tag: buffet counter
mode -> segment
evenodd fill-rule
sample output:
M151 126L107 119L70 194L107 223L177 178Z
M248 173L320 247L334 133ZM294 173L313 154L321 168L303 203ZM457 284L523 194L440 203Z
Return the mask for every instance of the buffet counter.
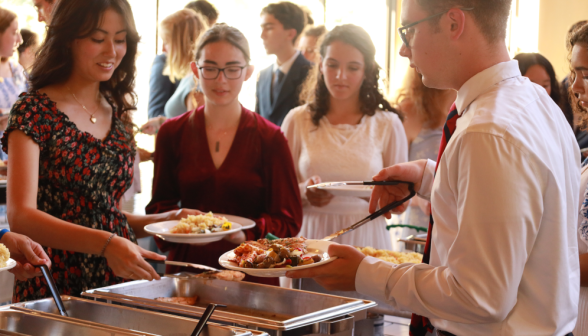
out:
M164 277L159 281L135 281L87 291L82 294L85 298L61 296L68 317L60 316L56 305L52 298L14 304L0 307L0 330L0 335L161 335L173 336L191 335L208 305L212 303L226 305L215 310L201 335L210 336L283 336L320 335L353 335L356 328L361 328L361 335L373 335L373 324L368 318L368 310L376 306L375 302L368 300L329 295L244 282L197 278L186 273ZM175 297L192 298L197 302L193 305L184 305L173 302L156 300L156 298L171 298Z

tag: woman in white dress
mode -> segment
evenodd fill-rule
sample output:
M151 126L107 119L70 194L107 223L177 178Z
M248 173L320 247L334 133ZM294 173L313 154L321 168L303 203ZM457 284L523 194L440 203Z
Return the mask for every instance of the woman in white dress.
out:
M368 34L363 28L349 24L336 27L326 35L320 48L321 60L305 83L301 97L306 104L290 111L283 122L282 129L286 136L292 153L304 205L304 216L300 235L308 238L319 239L357 222L369 214L367 197L335 196L324 190L307 189L306 186L325 181L369 180L384 167L407 161L407 142L401 119L396 110L385 100L378 87L379 72L380 68L375 61L375 48ZM370 246L381 249L391 249L391 240L386 228L386 223L383 217L352 232L337 238L336 242L357 246Z
M577 115L581 116L581 126L585 129L588 125L588 69L588 50L588 23L571 33L567 44L571 54L571 67L573 70L570 76L570 95L571 101ZM578 317L576 327L573 332L574 335L588 335L588 172L587 159L582 170L580 189L580 212L578 218L578 248L580 264L581 281Z

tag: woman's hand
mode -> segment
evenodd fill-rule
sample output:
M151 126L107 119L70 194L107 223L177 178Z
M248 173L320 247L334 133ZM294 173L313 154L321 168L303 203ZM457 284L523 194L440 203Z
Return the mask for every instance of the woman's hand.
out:
M187 218L188 215L194 215L194 216L198 215L202 215L207 214L199 210L182 208L178 210L174 210L167 212L167 220L179 220L183 218Z
M324 190L316 188L306 188L306 194L305 192L306 197L311 205L317 207L322 207L328 205L331 201L334 196L330 193ZM307 187L313 185L321 183L321 178L318 176L314 176L307 180L306 185Z
M139 154L140 158L140 162L145 162L151 160L152 160L152 155L154 154L142 148L137 147L137 150Z
M140 129L143 133L151 135L155 135L158 131L161 126L166 120L167 118L163 116L159 116L159 117L152 118L148 120L148 122L143 125Z
M225 236L224 240L226 240L234 244L239 245L244 242L246 241L246 236L244 232L243 231L239 231L232 234Z
M18 280L24 280L41 275L41 271L37 266L43 264L47 265L50 269L51 265L50 259L40 245L26 236L12 232L5 233L0 242L8 248L11 254L11 258L15 260L18 264L9 272L13 273Z
M108 265L116 276L127 279L138 280L158 280L161 278L157 273L144 259L165 260L166 257L153 252L148 251L127 239L115 235L106 248L104 255L107 259Z

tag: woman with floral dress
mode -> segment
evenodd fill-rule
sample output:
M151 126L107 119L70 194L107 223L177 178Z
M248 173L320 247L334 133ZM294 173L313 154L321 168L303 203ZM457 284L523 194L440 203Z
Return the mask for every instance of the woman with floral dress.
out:
M123 213L118 209L120 198L132 182L135 151L131 130L130 113L135 107L133 90L138 37L129 3L125 0L71 0L59 2L39 55L30 74L30 91L22 95L12 108L7 130L2 140L3 149L10 153L8 180L8 217L13 231L26 235L44 246L53 264L51 272L61 294L79 296L83 290L119 283L126 279L159 279L158 275L143 258L160 259L165 258L136 246L136 237L145 236L144 226L149 223L177 218L190 211L177 211L148 216L140 216ZM45 281L38 279L16 282L13 302L43 298L49 295Z

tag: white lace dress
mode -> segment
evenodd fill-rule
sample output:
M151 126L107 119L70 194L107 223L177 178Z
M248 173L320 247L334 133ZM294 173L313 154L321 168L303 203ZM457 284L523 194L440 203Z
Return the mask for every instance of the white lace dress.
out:
M378 111L374 116L364 116L358 125L331 125L326 117L322 118L318 127L313 124L306 106L301 106L290 111L283 122L282 129L288 141L293 158L304 204L304 214L302 227L299 235L309 238L319 239L351 225L368 215L368 201L360 198L343 196L335 196L329 204L321 208L312 206L305 200L305 181L316 174L324 181L369 180L383 168L399 163L407 161L408 153L407 140L402 123L395 113ZM386 229L386 220L382 217L352 232L337 238L336 242L357 246L370 246L380 249L391 249L391 239Z

